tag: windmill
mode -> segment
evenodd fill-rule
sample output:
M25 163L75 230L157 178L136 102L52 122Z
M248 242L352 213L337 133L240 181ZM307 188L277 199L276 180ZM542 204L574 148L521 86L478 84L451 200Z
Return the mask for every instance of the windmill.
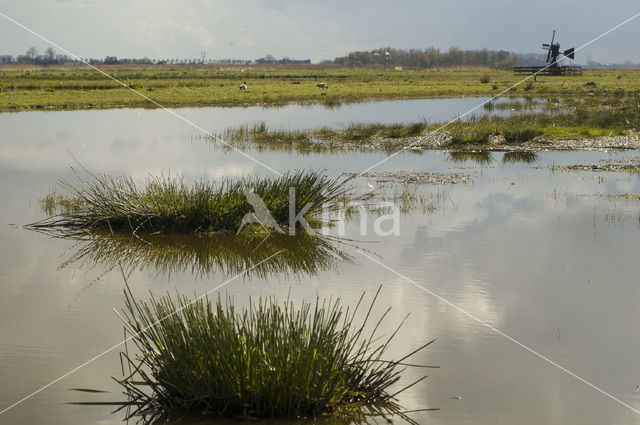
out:
M540 75L557 76L582 75L582 67L578 65L561 65L560 61L565 58L575 60L575 47L562 51L560 49L560 43L555 40L556 30L553 31L551 42L542 44L542 49L547 51L545 66L517 66L513 68L516 75Z
M556 31L553 30L552 38L550 44L544 43L541 48L548 51L546 59L546 63L548 64L549 68L557 69L561 68L559 63L560 59L567 58L574 60L575 58L575 48L571 48L561 53L560 50L560 43L556 42L554 43ZM558 57L562 54L561 58Z

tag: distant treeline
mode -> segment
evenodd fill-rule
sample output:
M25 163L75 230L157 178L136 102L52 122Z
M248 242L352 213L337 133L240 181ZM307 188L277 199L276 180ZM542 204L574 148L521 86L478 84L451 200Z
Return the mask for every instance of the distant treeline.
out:
M343 57L335 58L334 63L347 66L385 65L387 59L390 65L426 68L472 66L479 66L495 68L507 68L519 65L517 57L509 52L503 50L493 51L487 49L477 50L463 50L453 47L444 52L434 47L430 47L423 50L417 49L406 50L390 48L382 48L369 51L360 51L352 52Z
M515 66L532 66L545 64L545 53L515 53L502 50L496 51L486 49L478 50L462 50L452 46L446 52L432 46L423 50L417 49L409 49L381 48L369 51L355 51L333 60L323 60L321 64L333 64L356 67L361 66L384 66L386 61L388 65L422 68L456 67L475 66L507 69ZM119 58L115 56L107 56L103 58L84 58L81 60L94 65L121 65L134 64L151 65L155 64L188 65L208 64L223 65L306 65L311 64L311 59L293 59L288 57L278 58L271 54L257 59L214 59L200 58L186 59L174 58L152 59L146 57L140 58ZM83 62L59 53L50 47L41 54L36 47L31 47L23 55L0 55L0 64L67 65L77 65ZM620 64L607 65L592 61L589 57L587 67L597 68L610 67L639 66L630 61Z
M304 59L300 60L287 57L277 58L272 55L268 55L255 60L237 59L212 59L200 58L188 59L170 58L166 59L134 58L119 58L116 56L107 56L103 59L89 58L84 58L80 61L62 54L57 54L53 48L46 49L44 53L40 54L36 47L30 47L25 54L16 56L8 55L0 55L0 64L26 64L41 65L45 66L50 65L79 64L83 61L92 64L120 65L135 64L161 64L184 65L210 64L231 65L272 64L285 64L302 65L311 63L311 59Z

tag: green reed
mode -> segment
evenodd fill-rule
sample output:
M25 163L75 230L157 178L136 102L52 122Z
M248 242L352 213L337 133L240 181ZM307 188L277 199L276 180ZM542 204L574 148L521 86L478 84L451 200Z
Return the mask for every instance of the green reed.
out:
M393 392L392 388L399 380L407 358L428 346L432 341L422 345L400 360L384 360L384 355L401 325L387 339L378 336L378 330L388 311L374 323L369 324L380 288L370 305L363 321L356 321L356 314L363 300L364 293L353 310L343 308L339 300L316 299L315 303L304 302L297 308L289 298L283 304L272 298L250 301L247 308L236 310L232 298L222 302L220 296L215 304L203 298L192 301L183 296L152 298L148 302L136 300L127 289L123 320L140 354L132 357L122 352L131 373L119 381L129 398L127 405L136 407L131 415L151 416L192 414L198 416L289 417L311 417L330 415L360 417L372 412L376 415L403 414L394 396L426 377Z
M92 181L71 182L63 179L61 186L69 195L62 197L52 197L62 207L72 204L73 208L60 208L56 214L36 223L32 223L28 227L40 229L62 229L83 231L95 229L107 229L129 231L176 233L235 231L241 226L244 215L254 211L246 196L246 192L252 192L260 197L277 223L285 229L289 224L290 189L294 189L296 214L308 204L311 204L304 217L311 222L324 205L329 204L348 190L343 180L331 178L317 171L295 171L276 177L246 177L235 180L227 179L217 182L203 180L187 185L181 177L151 176L142 182L128 176L114 177L103 175L92 175ZM50 206L51 202L44 201L43 206Z

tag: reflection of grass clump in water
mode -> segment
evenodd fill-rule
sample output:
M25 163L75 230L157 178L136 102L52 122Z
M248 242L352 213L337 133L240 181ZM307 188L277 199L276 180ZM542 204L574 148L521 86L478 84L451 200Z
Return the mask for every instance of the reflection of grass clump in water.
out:
M298 308L289 300L281 304L274 299L263 299L249 303L249 308L237 312L230 298L224 304L219 298L215 305L204 298L191 302L185 297L152 299L148 302L138 301L127 290L126 295L125 322L140 353L135 360L122 353L131 366L132 374L119 381L129 398L129 404L137 408L131 415L158 416L193 414L201 416L288 417L313 417L323 415L363 418L370 414L403 414L390 387L400 379L400 367L405 359L428 346L429 342L398 361L387 361L382 358L396 333L381 342L375 332L385 315L379 319L372 333L365 329L377 296L373 300L363 323L356 323L355 316L362 297L353 311L344 310L339 300L316 300L315 305L304 302Z
M491 151L461 151L459 152L450 152L449 155L448 160L456 164L466 163L467 161L475 163L479 165L487 165L492 162Z
M166 235L162 234L136 235L120 232L111 234L107 231L95 231L81 237L74 248L74 253L64 262L63 266L73 265L77 267L90 268L101 265L106 272L121 266L127 273L136 270L147 270L169 276L175 273L191 273L198 277L209 277L218 271L231 275L245 273L245 277L265 278L272 275L284 276L306 274L313 275L320 271L332 268L341 261L348 261L350 257L334 245L329 239L298 231L295 236L273 232L268 235L259 233L243 232L239 235L220 233L200 235L176 234Z
M536 152L526 151L514 151L510 152L505 152L502 159L503 164L514 164L521 163L530 164L534 163L538 161L538 155Z
M150 177L142 183L128 177L94 176L95 181L77 183L63 182L62 186L70 192L71 196L63 198L67 203L80 206L70 210L62 210L59 214L29 226L33 228L61 228L74 230L103 229L174 233L224 231L237 231L245 214L254 211L244 194L251 191L260 197L279 226L287 226L289 221L289 206L290 188L295 189L295 212L301 211L307 204L312 204L305 216L310 223L323 204L328 204L348 189L337 179L332 179L318 172L297 171L273 178L267 177L244 178L237 180L224 180L218 184L201 180L190 187L177 177Z

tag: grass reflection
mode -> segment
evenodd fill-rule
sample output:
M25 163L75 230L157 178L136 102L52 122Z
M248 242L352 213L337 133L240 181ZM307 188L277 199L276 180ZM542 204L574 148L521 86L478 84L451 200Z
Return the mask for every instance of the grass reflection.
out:
M522 163L525 164L530 164L535 163L539 160L539 156L536 152L528 151L513 151L511 152L505 152L502 159L503 164L518 164Z
M491 163L492 161L491 151L482 150L478 151L464 151L450 152L447 160L455 164L463 164L467 162L471 162L480 165L487 165Z
M64 262L63 268L72 264L87 268L91 268L101 265L108 272L122 264L125 271L144 270L158 273L164 276L169 276L173 273L190 273L197 278L207 278L218 272L229 274L238 274L250 269L244 277L265 278L270 275L288 276L305 275L313 275L322 270L330 269L341 262L350 260L350 256L336 247L337 242L331 239L300 232L293 236L277 233L249 233L236 236L226 233L194 235L173 234L167 235L157 234L140 237L127 233L92 232L78 239L73 254Z

